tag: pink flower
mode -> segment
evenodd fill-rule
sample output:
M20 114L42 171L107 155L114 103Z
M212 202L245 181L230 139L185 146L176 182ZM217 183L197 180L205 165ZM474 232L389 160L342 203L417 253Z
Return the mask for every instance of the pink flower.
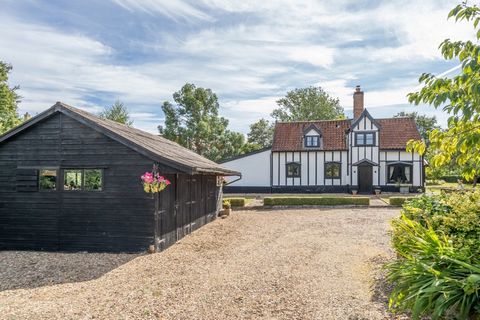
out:
M165 183L167 186L171 184L171 182L167 179L165 179Z
M149 172L145 172L141 177L142 181L145 183L153 183L154 179L153 174Z

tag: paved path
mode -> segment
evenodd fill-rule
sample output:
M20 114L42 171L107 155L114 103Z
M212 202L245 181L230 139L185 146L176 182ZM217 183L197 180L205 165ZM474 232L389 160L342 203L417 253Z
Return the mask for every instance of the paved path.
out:
M162 253L137 257L95 280L0 292L0 318L6 319L242 319L390 319L385 299L381 294L382 282L374 282L380 263L393 257L387 233L390 219L398 215L398 209L382 208L325 209L269 210L235 212L226 219L219 219L200 229Z

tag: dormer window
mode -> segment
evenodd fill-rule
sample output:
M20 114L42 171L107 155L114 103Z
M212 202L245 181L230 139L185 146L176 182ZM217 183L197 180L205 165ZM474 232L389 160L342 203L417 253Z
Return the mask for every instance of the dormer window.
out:
M313 136L306 136L305 139L305 147L319 147L320 145L320 137L317 135Z

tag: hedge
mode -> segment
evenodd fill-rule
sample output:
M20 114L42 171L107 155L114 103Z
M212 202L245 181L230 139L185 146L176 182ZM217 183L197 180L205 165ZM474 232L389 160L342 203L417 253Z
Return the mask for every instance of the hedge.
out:
M246 204L246 199L244 198L225 198L222 200L226 200L230 201L232 207L244 207Z
M369 205L370 198L366 197L268 197L264 199L264 206L273 206L275 205L284 206L319 205L324 206L349 205Z
M389 200L390 205L398 206L402 206L403 205L405 201L409 199L409 197L390 197Z
M441 177L440 178L440 179L445 181L446 182L453 183L457 183L459 179L463 180L463 178L459 175L446 175Z

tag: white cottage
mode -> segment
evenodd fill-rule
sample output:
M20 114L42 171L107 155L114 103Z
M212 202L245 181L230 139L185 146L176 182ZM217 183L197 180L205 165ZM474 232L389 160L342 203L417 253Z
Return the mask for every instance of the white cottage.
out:
M358 85L353 95L354 105L354 118L341 120L284 122L276 122L272 147L221 162L225 167L242 173L242 179L234 182L225 187L225 192L303 192L307 193L348 192L356 189L360 193L373 193L376 188L385 191L398 191L399 185L408 186L414 192L424 187L424 159L418 153L406 152L406 144L411 139L417 140L421 138L413 118L405 117L381 119L374 119L364 107L364 94Z

